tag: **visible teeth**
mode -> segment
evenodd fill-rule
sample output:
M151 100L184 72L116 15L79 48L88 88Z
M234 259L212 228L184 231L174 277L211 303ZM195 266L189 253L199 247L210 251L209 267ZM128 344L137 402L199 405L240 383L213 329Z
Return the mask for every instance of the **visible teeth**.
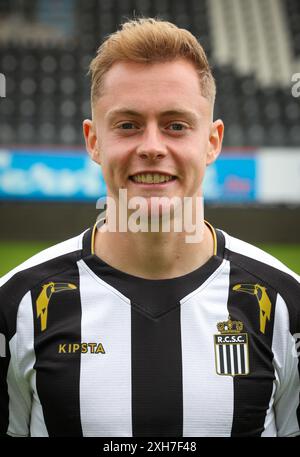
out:
M133 176L132 178L135 182L142 183L146 183L150 184L157 183L167 182L173 178L171 176L156 174L158 173L152 174L148 173L146 174L141 174Z
M150 174L147 174L145 177L145 181L148 183L154 183L154 176ZM144 181L144 177L142 177L142 182Z

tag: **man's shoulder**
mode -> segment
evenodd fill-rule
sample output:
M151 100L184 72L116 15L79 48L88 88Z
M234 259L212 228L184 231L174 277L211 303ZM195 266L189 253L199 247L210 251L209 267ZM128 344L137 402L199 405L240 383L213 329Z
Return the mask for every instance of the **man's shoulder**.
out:
M274 277L281 278L290 278L290 280L300 283L300 276L275 257L262 249L252 244L230 235L223 231L222 232L225 238L225 254L231 261L246 269L252 270L258 276L262 276L261 280L268 272L272 272Z
M41 282L42 282L52 275L54 275L72 268L80 258L82 254L83 238L89 229L79 235L61 242L41 251L28 259L0 278L0 296L5 297L19 297Z
M229 235L221 230L224 237L224 256L231 264L231 274L239 278L246 278L246 282L258 284L269 289L271 288L275 293L280 295L287 305L291 315L300 319L300 278L298 274L293 271L275 257L261 249L249 243Z

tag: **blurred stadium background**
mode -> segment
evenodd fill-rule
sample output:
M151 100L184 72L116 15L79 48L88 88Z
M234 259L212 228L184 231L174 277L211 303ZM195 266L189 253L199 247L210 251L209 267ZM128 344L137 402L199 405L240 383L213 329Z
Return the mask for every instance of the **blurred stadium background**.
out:
M88 65L103 37L115 30L123 20L134 15L157 16L190 30L200 41L209 56L218 89L215 117L221 117L225 123L224 147L220 159L208 169L205 182L206 218L216 226L263 248L275 255L300 274L300 0L31 0L0 0L0 276L40 249L77 234L92 224L97 217L96 200L105 194L105 187L99 168L93 165L86 156L82 133L82 120L90 116Z

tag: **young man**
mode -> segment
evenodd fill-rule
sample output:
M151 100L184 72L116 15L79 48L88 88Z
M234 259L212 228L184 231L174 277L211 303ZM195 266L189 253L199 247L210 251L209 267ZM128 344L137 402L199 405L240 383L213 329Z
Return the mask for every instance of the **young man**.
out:
M205 54L194 36L172 24L152 19L141 19L127 23L103 43L91 65L92 81L92 119L83 122L87 149L93 159L101 165L107 187L107 211L101 227L90 228L81 235L41 252L2 278L0 292L0 331L6 338L6 357L1 357L0 426L2 435L21 436L155 436L159 437L242 436L293 436L299 434L299 397L300 385L296 338L300 328L300 296L299 277L270 255L211 226L196 215L202 196L202 184L206 167L216 159L221 149L224 127L221 120L213 120L215 86ZM115 216L118 228L124 221L124 213L119 211L125 200L120 191L125 192L129 204L125 219L128 226L137 199L145 203L139 215L148 223L151 210L159 224L168 213L172 222L177 221L181 202L188 196L195 229L202 235L192 242L187 242L188 231L184 225L181 231L112 229L109 224ZM167 203L176 197L175 204L169 214ZM155 208L155 198L163 198L162 204Z

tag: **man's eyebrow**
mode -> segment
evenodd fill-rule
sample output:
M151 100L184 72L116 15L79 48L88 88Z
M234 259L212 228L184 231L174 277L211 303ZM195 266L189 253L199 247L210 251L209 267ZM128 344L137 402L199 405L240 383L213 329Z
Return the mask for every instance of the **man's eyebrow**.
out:
M106 115L107 119L110 119L115 117L119 115L140 116L142 114L136 111L124 108L125 109L118 109L110 110Z
M179 110L169 110L165 111L162 113L162 117L167 116L175 117L176 116L181 116L186 118L192 121L196 122L198 118L197 114L192 111L188 110L183 110L177 109Z
M171 117L180 116L184 117L190 120L191 121L196 122L198 118L198 117L193 111L187 110L175 109L171 109L173 110L167 110L160 113L160 117L164 117L171 116ZM121 115L139 117L143 117L143 113L135 110L129 109L123 108L125 109L119 108L121 109L115 109L111 110L105 115L108 120L112 119L117 116Z

